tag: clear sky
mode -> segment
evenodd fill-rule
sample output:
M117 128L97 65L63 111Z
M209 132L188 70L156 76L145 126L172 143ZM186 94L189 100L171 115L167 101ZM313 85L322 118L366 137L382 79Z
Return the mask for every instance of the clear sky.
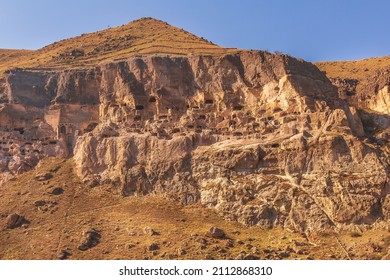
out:
M95 0L67 0L63 1L45 0L0 0L0 24L1 28L0 48L12 48L37 49L53 42L78 35L124 24L136 19L147 16L163 20L210 40L221 46L274 51L279 51L311 61L344 60L390 55L390 0L212 0Z

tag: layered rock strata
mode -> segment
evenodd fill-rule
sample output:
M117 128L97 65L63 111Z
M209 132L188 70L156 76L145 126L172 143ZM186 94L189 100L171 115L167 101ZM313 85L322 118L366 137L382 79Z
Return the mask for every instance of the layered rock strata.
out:
M356 102L341 96L343 81L338 90L315 65L284 55L276 55L260 51L243 51L233 54L218 56L161 56L153 55L135 56L124 61L105 64L90 70L13 69L1 80L0 93L1 100L0 119L1 140L0 165L2 174L17 174L32 168L44 156L73 156L78 174L86 183L111 184L126 196L156 194L186 205L198 203L214 209L225 218L263 227L279 226L302 231L318 231L345 225L387 223L390 217L389 160L389 146L385 137L380 141L371 138L370 130L377 129L355 109ZM384 101L377 104L376 108L386 107L377 118L382 124L382 134L388 129L387 94L385 88L380 91ZM346 96L353 95L354 85L347 84Z
M213 208L224 217L250 225L266 227L279 226L304 231L319 230L353 224L371 224L381 221L389 222L389 175L388 144L369 141L362 123L355 108L339 98L337 90L319 70L311 64L284 55L274 55L264 52L241 52L237 54L218 57L161 57L147 56L101 67L100 108L100 124L96 129L80 137L75 148L75 160L78 172L82 179L114 184L125 195L159 194L184 204L200 203Z

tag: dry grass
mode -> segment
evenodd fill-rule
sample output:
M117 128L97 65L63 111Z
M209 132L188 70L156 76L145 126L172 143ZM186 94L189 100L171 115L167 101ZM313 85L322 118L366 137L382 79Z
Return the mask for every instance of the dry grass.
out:
M7 53L10 51L0 51L0 73L12 67L29 68L49 67L72 68L95 66L98 63L124 59L134 55L151 54L162 54L187 55L191 53L195 54L216 55L221 55L230 52L236 51L236 49L228 49L222 48L206 40L181 29L172 26L164 22L150 18L144 18L129 23L129 24L92 33L86 34L54 43L36 51L14 51L13 55ZM1 55L3 52L7 55L3 59Z
M5 70L11 65L17 65L23 62L24 59L34 53L34 51L26 50L18 50L0 49L0 73L1 73Z
M223 220L213 211L198 205L184 207L156 196L122 198L119 192L108 185L92 188L85 186L74 174L72 160L48 159L35 169L24 174L0 189L0 259L56 259L62 249L72 254L69 259L233 259L242 254L252 254L262 259L339 259L346 258L345 252L339 248L334 232L311 237L310 242L299 234L280 229L262 230L257 227L249 228L238 223ZM372 231L364 234L361 238L352 238L348 232L338 236L356 258L380 258L384 252L372 251L369 242L380 244L386 241L389 236L388 232ZM82 232L93 228L101 232L101 239L98 245L84 252L77 249L82 240ZM27 228L5 229L5 217L12 213L19 213L31 222ZM206 237L205 233L212 225L221 228L227 233L227 238L222 240ZM40 183L33 178L38 174L58 169L56 172L51 171L53 178ZM34 203L40 200L54 202L46 212L45 207L38 208ZM160 235L150 236L142 231L147 226L157 231ZM56 187L63 187L64 193L57 196L49 193ZM147 247L153 243L159 244L160 250L150 251ZM353 253L354 248L358 248L360 253ZM232 247L228 246L229 241L233 243ZM182 255L180 249L186 250Z
M324 62L320 62L314 63L320 70L325 71L328 77L332 78L355 79L361 80L370 76L379 70L390 66L390 56L384 56L386 57L381 57L352 61L342 61Z

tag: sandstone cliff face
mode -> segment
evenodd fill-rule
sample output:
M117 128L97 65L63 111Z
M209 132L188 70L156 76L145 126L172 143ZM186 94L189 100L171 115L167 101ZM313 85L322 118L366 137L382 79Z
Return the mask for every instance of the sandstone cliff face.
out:
M304 231L319 230L353 224L372 224L382 221L388 223L390 217L389 178L389 147L386 134L389 124L387 109L388 90L384 84L370 102L380 113L363 113L355 108L358 84L352 81L337 81L339 92L314 65L283 55L275 55L265 52L242 52L220 56L137 56L124 61L102 65L94 69L57 71L43 70L13 70L1 81L0 92L2 103L0 110L0 125L2 140L0 156L2 177L23 172L34 167L41 158L47 156L66 156L73 153L78 174L85 182L108 183L122 191L123 195L138 195L157 194L186 205L199 202L206 207L214 208L221 216L247 224L268 227L278 226Z
M331 81L338 89L340 99L344 100L352 106L358 109L359 115L363 122L364 129L366 133L380 142L386 142L390 140L390 119L389 115L390 111L390 94L389 90L390 82L390 69L387 68L376 70L374 73L363 78L355 79L350 79L332 78Z
M49 106L54 103L79 104L95 104L99 103L99 72L92 71L57 71L55 72L46 70L26 70L16 69L9 72L5 79L6 87L4 92L8 97L9 102L14 103L19 103L40 108Z
M65 157L72 153L77 137L86 131L90 131L97 125L99 101L99 72L83 71L59 71L55 72L41 69L29 70L13 69L0 82L0 173L0 182L9 177L32 169L43 157L50 156Z
M250 225L266 227L279 226L305 231L318 230L350 224L371 224L381 221L389 222L389 146L385 143L380 144L364 140L366 133L356 109L338 98L337 91L320 71L311 64L288 57L261 52L242 52L238 54L219 57L137 57L124 62L111 64L101 67L100 100L100 125L94 130L81 136L76 145L74 157L79 175L86 180L109 182L121 189L124 195L159 194L186 205L198 202L214 209L224 217Z
M358 108L371 110L383 114L389 114L390 110L389 96L390 74L390 69L379 69L372 75L359 79L349 79L333 78L332 82L338 87L340 98L345 100L352 105L356 106Z

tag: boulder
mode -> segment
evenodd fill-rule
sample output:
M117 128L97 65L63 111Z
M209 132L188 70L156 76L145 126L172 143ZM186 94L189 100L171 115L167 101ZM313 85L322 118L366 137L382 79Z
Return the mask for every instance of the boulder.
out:
M211 227L207 233L206 234L207 237L215 238L218 239L222 239L226 237L225 233L222 229L215 227Z
M77 248L81 251L85 251L93 247L97 246L100 242L101 234L97 231L93 229L92 229L85 231L83 234L83 239L81 245Z
M10 215L6 218L6 227L9 229L14 229L20 227L25 224L27 224L30 222L27 220L22 216L18 214L14 213Z
M51 173L42 173L44 174L39 174L35 176L35 180L40 181L45 181L50 179L54 177L53 176Z
M143 232L147 235L152 236L159 235L159 233L153 229L149 227L145 227L143 230Z

